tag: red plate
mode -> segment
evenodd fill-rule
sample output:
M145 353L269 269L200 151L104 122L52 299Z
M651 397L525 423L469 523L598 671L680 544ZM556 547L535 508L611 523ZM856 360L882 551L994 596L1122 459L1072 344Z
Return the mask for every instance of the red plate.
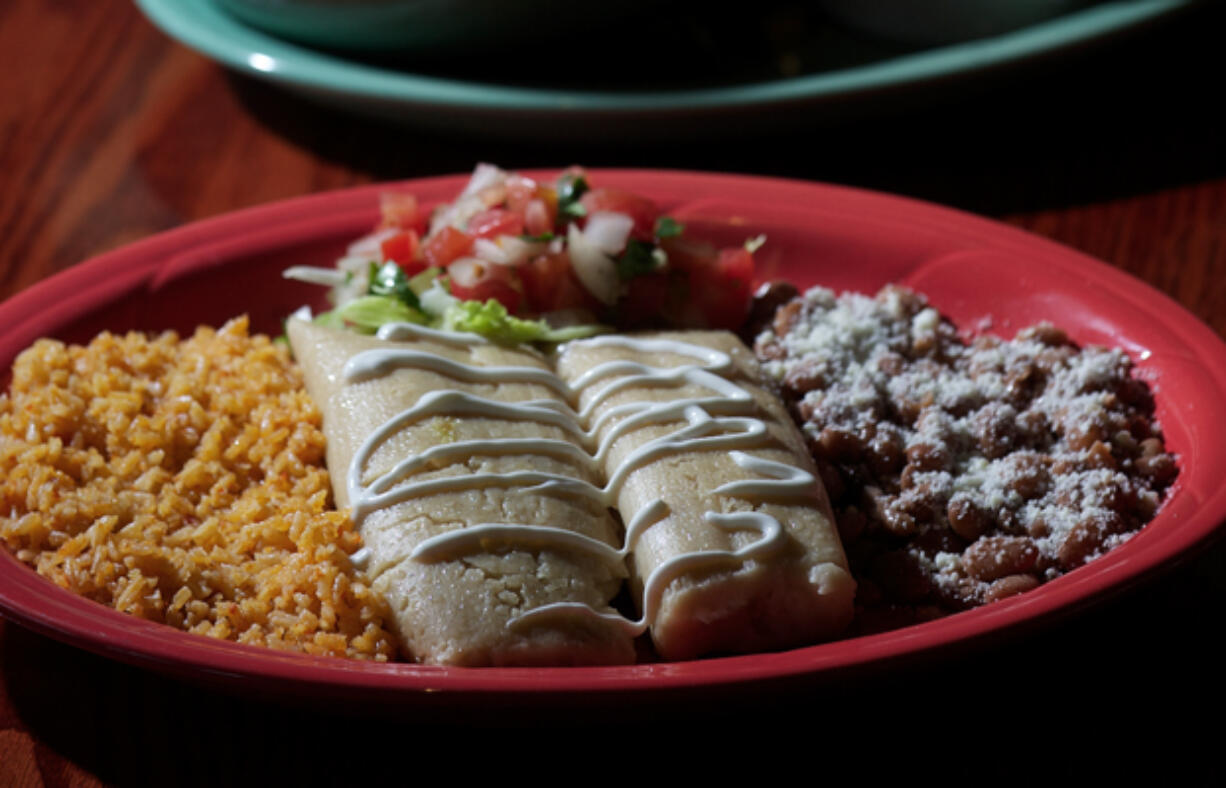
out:
M888 282L902 282L928 294L933 304L963 327L986 327L1005 335L1042 318L1057 322L1077 341L1125 347L1156 394L1158 418L1182 470L1157 518L1131 540L1107 556L1024 595L936 621L887 633L783 652L688 662L601 668L460 669L404 664L376 664L296 655L212 640L132 618L63 591L0 550L0 611L18 623L94 652L192 680L218 683L243 691L378 703L485 701L496 695L527 701L556 700L559 693L657 692L719 687L731 690L764 681L821 679L839 671L919 656L1020 626L1102 597L1163 567L1207 537L1226 517L1226 443L1219 439L1226 431L1226 345L1204 325L1162 294L1102 263L1040 238L972 216L909 200L837 187L760 178L647 171L594 171L592 181L644 193L703 234L731 244L764 232L769 242L759 253L760 276L872 293ZM291 264L330 264L349 241L366 232L377 218L377 194L387 186L372 186L279 203L193 224L89 261L37 285L0 306L0 364L7 370L16 354L42 335L83 342L99 330L176 329L185 332L247 311L258 330L279 332L281 318L305 302L319 302L320 289L281 279L280 272ZM460 176L401 183L427 205L452 198L467 180Z

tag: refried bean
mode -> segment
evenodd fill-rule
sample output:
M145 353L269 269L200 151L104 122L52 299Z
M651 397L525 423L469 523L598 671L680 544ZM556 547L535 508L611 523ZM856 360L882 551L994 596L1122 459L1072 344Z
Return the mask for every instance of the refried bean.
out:
M1165 451L1149 388L1131 374L1131 359L1119 349L1075 346L1061 330L1045 322L1022 331L1010 342L986 334L968 342L920 294L891 285L874 297L815 288L779 307L754 342L755 350L802 427L832 501L842 538L860 588L857 601L860 631L872 631L943 615L1024 592L1096 558L1129 538L1153 516L1178 470L1173 456Z

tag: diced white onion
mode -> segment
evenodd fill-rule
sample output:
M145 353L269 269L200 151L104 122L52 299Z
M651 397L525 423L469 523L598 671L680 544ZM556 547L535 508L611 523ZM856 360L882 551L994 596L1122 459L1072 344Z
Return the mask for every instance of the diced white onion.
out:
M575 223L568 225L568 248L572 266L581 283L596 299L605 304L612 305L617 301L621 289L615 261L589 240Z
M496 241L507 257L507 264L514 266L545 252L548 247L548 243L537 241L528 241L518 237L507 235L503 235Z
M589 242L601 251L608 255L616 255L625 249L630 232L634 227L634 219L626 214L604 211L593 212L589 217L583 232Z
M452 281L463 287L470 288L488 278L490 262L476 257L466 256L455 260L448 265L447 272Z
M337 261L337 269L346 277L347 281L333 287L329 295L329 299L334 306L342 306L366 294L369 283L369 269L372 259L368 256L346 256Z
M382 261L381 243L401 232L399 228L386 228L367 235L350 244L347 250L347 256L353 256L362 257L368 260Z
M487 163L478 163L475 168L469 182L461 194L461 197L475 195L487 188L505 183L509 173L494 165Z
M479 195L467 195L459 198L452 204L440 207L432 216L429 234L434 234L447 225L461 230L465 229L470 219L487 208L486 204Z
M338 259L336 267L344 272L360 273L364 276L367 272L372 258L368 256L354 255L348 255Z
M494 240L482 238L475 239L472 249L472 256L497 265L515 266L538 254L542 254L548 247L547 243L526 241L518 237L507 235L503 235Z
M423 310L429 314L437 317L442 316L450 305L458 303L458 299L451 295L442 285L439 279L435 279L429 288L419 295L419 302Z
M498 243L487 238L477 238L473 243L472 251L474 256L483 260L493 263L503 265L507 265L511 263L509 255Z
M504 197L503 189L511 173L488 163L477 164L467 185L454 202L440 206L436 209L431 217L428 235L432 234L447 226L464 230L472 217L492 206L487 198L496 193L502 195L494 198L499 203Z
M284 278L330 287L338 287L344 284L346 280L346 274L338 269L309 266L293 266L283 271Z

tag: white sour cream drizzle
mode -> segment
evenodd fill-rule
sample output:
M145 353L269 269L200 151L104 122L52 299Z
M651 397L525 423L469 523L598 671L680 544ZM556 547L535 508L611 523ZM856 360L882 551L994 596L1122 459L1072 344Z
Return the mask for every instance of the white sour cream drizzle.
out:
M403 368L423 369L467 383L519 382L542 385L567 400L533 400L520 403L493 401L468 392L446 389L429 392L414 405L381 425L361 444L348 469L347 486L355 523L381 508L426 495L492 487L509 487L517 493L547 493L585 498L603 507L613 507L623 483L633 471L670 454L724 449L740 468L767 478L729 482L710 492L755 502L814 501L817 480L807 471L739 451L770 442L765 422L754 416L756 405L751 394L724 376L735 370L730 355L714 349L672 340L606 336L577 341L588 347L615 347L694 358L698 363L662 369L623 359L597 365L569 384L551 372L530 366L473 366L418 349L380 348L361 352L348 361L342 374L348 384L369 380ZM516 627L578 614L610 621L634 637L645 631L656 615L665 588L680 575L737 567L749 561L767 561L782 550L788 539L777 519L759 512L705 513L705 521L726 531L756 531L759 538L735 551L694 551L661 562L645 581L642 618L635 621L579 603L555 603L532 609L510 621ZM585 535L557 527L510 523L481 523L424 539L411 553L412 560L431 562L485 550L492 541L524 548L563 549L591 555L614 566L624 563L645 531L669 514L663 499L656 499L630 520L621 549ZM575 439L519 438L469 440L439 445L407 458L365 487L361 475L377 448L407 426L433 416L474 416L510 421L529 421L557 427ZM416 474L476 455L538 454L572 461L598 476L615 441L642 426L683 421L685 426L643 444L623 458L602 488L572 476L543 472L480 473L414 480ZM689 383L709 391L711 396L625 403L609 408L591 423L596 408L620 392L634 387L676 387ZM480 336L399 323L381 327L377 337L392 340L425 339L458 347L487 344ZM572 407L585 390L612 377L577 413ZM612 418L622 418L600 439L600 432Z

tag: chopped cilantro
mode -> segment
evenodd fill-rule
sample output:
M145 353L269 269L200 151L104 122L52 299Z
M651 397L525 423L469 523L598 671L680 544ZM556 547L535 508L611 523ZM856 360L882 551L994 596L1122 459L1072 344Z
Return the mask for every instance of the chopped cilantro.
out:
M635 239L631 239L627 244L625 251L616 261L619 278L623 281L629 280L641 275L653 272L662 267L666 261L663 251L657 248L652 244Z
M407 306L416 309L420 307L417 296L413 291L405 274L398 264L392 261L388 261L381 266L374 262L370 262L368 295L383 296L389 296L397 299Z
M537 235L522 234L518 237L525 242L534 243L542 243L554 240L557 236L552 232L547 231Z
M665 238L678 237L684 233L685 225L668 216L662 216L657 219L655 230L655 236L661 239Z
M586 210L580 201L583 194L587 192L590 188L585 178L578 174L565 174L558 179L557 185L558 211L559 215L571 218L581 218L586 215Z

